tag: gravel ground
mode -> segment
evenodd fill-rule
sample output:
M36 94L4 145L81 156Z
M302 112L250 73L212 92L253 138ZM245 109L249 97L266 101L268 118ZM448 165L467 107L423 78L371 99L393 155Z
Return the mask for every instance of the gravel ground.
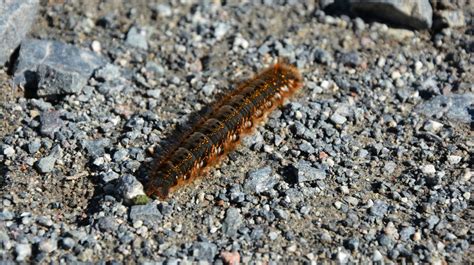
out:
M414 31L346 15L328 15L315 3L292 1L264 1L260 4L245 3L238 6L218 1L154 3L143 1L72 1L64 5L52 0L40 5L37 19L13 60L0 69L0 257L5 262L72 263L77 262L146 263L211 262L219 264L330 261L341 263L474 263L473 231L472 170L474 88L472 6L463 7L463 1L435 5L435 13L453 10L464 16L464 21L437 23L429 30ZM271 115L267 122L205 177L177 191L166 201L152 200L145 205L131 205L129 199L139 192L153 153L158 154L177 126L189 124L189 117L279 57L286 57L301 70L306 83L300 93Z

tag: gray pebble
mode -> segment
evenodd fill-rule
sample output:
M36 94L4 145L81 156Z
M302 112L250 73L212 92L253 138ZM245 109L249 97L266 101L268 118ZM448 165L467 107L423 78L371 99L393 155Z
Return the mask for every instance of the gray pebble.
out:
M30 154L34 154L40 149L41 145L41 144L40 140L36 138L37 139L35 139L31 142L28 144L28 151Z
M327 51L318 48L313 51L313 57L315 62L322 64L328 64L332 62L333 60L332 56Z
M283 220L287 220L289 217L289 215L287 211L283 209L282 209L279 208L274 211L276 217Z
M153 89L151 90L147 90L146 92L147 96L148 96L155 99L160 99L161 97L161 89Z
M148 49L148 42L147 35L145 31L141 30L134 26L130 28L128 32L125 40L127 44L134 47L146 50Z
M379 200L375 200L372 206L369 211L370 215L381 218L382 217L385 215L388 210L388 205L383 201Z
M273 231L268 234L270 240L272 240L272 241L277 239L279 234L280 233L275 232L277 231Z
M383 169L385 173L390 174L394 172L396 168L396 166L397 166L395 162L391 161L387 161L387 163L386 161Z
M73 238L69 237L66 237L61 239L60 244L63 249L68 250L73 248L75 244L75 240Z
M46 111L41 113L40 118L40 131L42 135L52 138L54 137L54 133L58 131L64 124L64 123L60 117L60 113L57 111Z
M355 52L348 52L350 53L345 53L340 56L338 60L341 64L352 67L356 67L360 65L362 63L362 59L360 57L359 53Z
M217 38L215 39L220 39L226 34L230 27L227 24L223 23L218 23L216 27L215 26L214 35Z
M196 242L193 244L192 251L192 255L198 260L203 260L212 261L216 255L217 253L217 247L215 244L206 242Z
M335 113L331 116L330 120L335 124L340 125L344 124L347 120L345 117L340 115L341 114Z
M57 248L57 241L58 240L50 238L52 239L46 239L41 241L38 245L38 249L43 252L48 253L50 253L56 250Z
M30 256L31 256L32 252L32 249L30 244L23 244L19 243L15 245L16 261L20 262L23 261Z
M388 248L392 248L394 243L392 239L388 236L384 234L383 234L378 237L378 241L380 245Z
M357 238L351 238L346 241L345 240L345 245L349 250L354 251L358 249L359 247L359 239Z
M426 221L428 225L429 230L430 229L432 229L440 222L440 218L436 215L431 215Z
M143 187L142 183L137 180L133 175L125 175L120 178L120 180L117 189L122 195L125 200L131 200L140 195L144 195Z
M302 140L302 142L299 146L299 150L302 150L300 151L305 152L309 154L313 154L315 152L315 148L308 142L304 140Z
M226 213L226 216L223 222L222 227L222 231L227 235L231 237L235 236L240 227L243 223L242 217L238 209L234 208L229 208Z
M128 154L128 150L124 148L122 148L118 150L113 154L113 161L115 162L119 162L124 161Z
M38 169L40 173L48 173L52 171L53 171L55 165L56 159L57 158L50 156L46 156L48 157L44 157L38 160L36 164L36 168Z
M105 148L109 146L111 141L107 138L101 138L103 139L89 140L83 140L82 144L85 149L86 149L89 156L93 158L96 158L104 155L105 153Z
M291 165L290 167L290 171L294 178L295 176L298 183L303 182L318 180L323 180L326 178L326 174L325 170L321 169L318 169L312 166L311 162L304 160L299 160L295 165Z
M54 223L53 222L49 217L43 216L39 216L41 217L38 217L36 221L37 221L38 224L46 227L50 227L53 226Z
M359 149L358 152L358 157L361 158L366 158L369 153L366 149Z
M168 17L172 15L172 10L170 6L166 4L157 4L156 6L152 6L153 9L157 12L160 17Z
M272 174L272 170L270 166L266 166L266 167L251 171L248 173L248 177L244 185L244 190L248 193L260 193L272 189L274 185L278 184L278 179Z
M111 64L106 64L105 66L97 70L94 75L97 79L107 81L111 81L116 79L120 77L121 73L120 74L120 69L118 66Z
M376 262L380 262L384 260L382 259L384 259L382 254L377 250L374 250L373 254L372 255L372 261Z
M13 220L14 216L15 217L14 213L9 211L5 209L3 209L0 213L0 221L4 221Z
M415 227L411 226L410 226L402 229L399 234L400 234L400 239L403 240L409 240L411 236L416 232Z
M1 148L3 155L5 155L7 157L12 157L15 153L15 149L11 146L7 145L3 145Z
M145 205L135 205L131 207L129 217L134 223L138 220L146 221L146 220L151 222L154 223L161 220L162 219L162 215L158 209L157 204L153 202L151 202Z
M208 83L202 87L202 90L205 95L208 96L212 95L212 94L215 89L215 85L210 83Z

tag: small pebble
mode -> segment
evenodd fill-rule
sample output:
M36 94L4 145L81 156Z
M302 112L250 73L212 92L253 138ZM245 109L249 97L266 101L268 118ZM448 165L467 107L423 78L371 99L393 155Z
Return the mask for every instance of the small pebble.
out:
M421 167L421 169L422 173L427 174L432 174L436 173L436 170L434 165L430 164L426 165L425 165Z

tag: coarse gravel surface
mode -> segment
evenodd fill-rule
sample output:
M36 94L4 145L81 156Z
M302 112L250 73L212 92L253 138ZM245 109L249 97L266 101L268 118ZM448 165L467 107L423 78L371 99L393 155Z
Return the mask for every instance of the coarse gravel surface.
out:
M218 1L71 1L43 1L28 38L59 42L82 50L70 58L54 54L67 46L53 47L37 69L40 86L36 92L26 85L14 85L15 66L28 64L35 69L34 60L0 67L0 259L6 262L70 263L85 262L152 263L206 262L232 264L236 262L275 263L325 261L344 263L474 263L472 177L474 82L472 9L453 5L464 12L466 24L461 27L414 31L345 15L327 15L316 3L303 1L246 1L239 5ZM144 205L131 205L127 195L140 188L153 154L159 154L178 126L189 124L190 117L252 75L275 62L279 58L287 58L301 70L305 85L298 94L270 115L269 119L204 177L176 191L167 201L153 200ZM86 56L97 63L91 77L89 66L76 69L68 64ZM47 82L51 75L78 85L63 95L63 83ZM40 51L40 46L37 51L19 50L19 60Z

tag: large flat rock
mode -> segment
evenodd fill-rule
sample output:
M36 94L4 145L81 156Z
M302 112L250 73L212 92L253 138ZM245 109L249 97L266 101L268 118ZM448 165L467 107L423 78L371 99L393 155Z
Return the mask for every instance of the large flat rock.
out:
M8 61L13 52L30 29L36 17L39 6L39 0L2 0L0 3L0 63L3 64Z
M353 11L364 16L368 16L375 17L384 21L417 29L422 29L431 28L433 11L431 6L429 0L349 0Z
M37 89L37 96L50 96L72 94L79 93L95 70L106 64L106 60L94 53L74 46L56 41L41 40L33 39L25 39L21 45L19 55L14 71L14 83L32 89Z

